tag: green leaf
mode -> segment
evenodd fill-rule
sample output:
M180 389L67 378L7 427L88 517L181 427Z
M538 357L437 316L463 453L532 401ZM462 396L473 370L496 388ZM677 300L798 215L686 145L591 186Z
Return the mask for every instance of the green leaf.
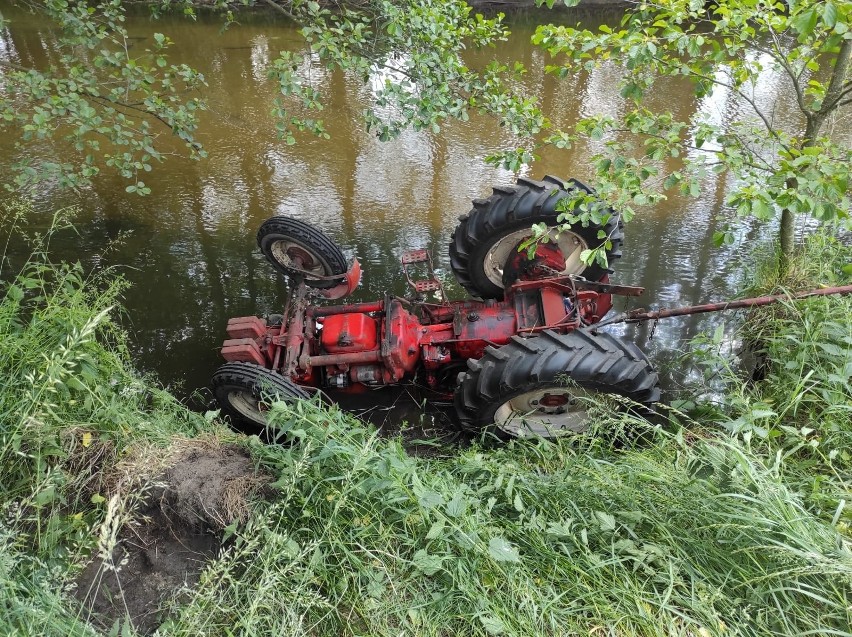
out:
M501 635L505 633L505 624L498 618L492 615L479 615L479 619L486 631L490 635Z
M424 491L418 495L418 501L421 507L428 510L444 504L444 499L442 495L433 491Z
M463 514L467 509L468 504L465 498L458 492L447 505L446 508L447 515L451 517L457 517Z
M606 531L612 531L616 528L616 524L615 517L608 513L601 511L596 511L595 514L598 520L601 530Z
M7 291L7 295L11 300L16 302L22 300L24 297L24 293L21 288L16 285L10 285Z
M494 560L498 562L503 562L516 563L520 561L519 551L503 537L498 536L493 538L489 542L489 553Z
M435 555L430 555L425 549L419 549L414 555L412 561L416 569L425 575L430 576L438 572L442 567L443 558Z
M811 9L804 12L793 19L792 24L793 28L803 38L805 38L811 34L815 28L817 23L818 17L817 13L815 9Z
M52 502L56 499L56 493L55 488L51 486L42 491L38 493L34 499L35 505L44 505L48 504Z
M773 418L777 416L777 414L774 410L764 407L757 407L752 409L749 414L751 418L755 420Z
M283 549L278 553L282 556L287 559L294 560L298 555L300 550L300 546L296 541L289 537L285 543Z
M752 205L752 214L761 220L768 220L772 218L774 214L774 209L765 201L761 199L756 199Z
M443 536L443 531L445 527L445 522L444 518L440 518L440 519L433 523L427 533L426 538L429 539L435 539Z
M823 6L823 22L827 28L832 28L835 26L837 19L837 9L833 2L830 0Z
M845 358L847 350L844 349L835 344L826 342L817 342L816 345L825 352L833 356Z

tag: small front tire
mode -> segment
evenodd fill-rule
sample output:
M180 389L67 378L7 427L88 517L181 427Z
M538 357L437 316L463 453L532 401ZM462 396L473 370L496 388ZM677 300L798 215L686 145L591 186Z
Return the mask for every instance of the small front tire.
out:
M211 382L216 399L223 413L230 417L233 422L240 422L262 427L267 427L266 413L271 403L280 400L285 401L310 399L311 395L308 391L278 373L255 364L242 362L229 362L218 369L214 374Z
M306 285L320 289L326 289L338 285L343 278L326 279L318 277L332 277L345 274L348 268L344 253L326 234L306 223L289 217L277 216L265 221L260 227L257 234L257 243L262 253L279 272L289 276L303 279Z

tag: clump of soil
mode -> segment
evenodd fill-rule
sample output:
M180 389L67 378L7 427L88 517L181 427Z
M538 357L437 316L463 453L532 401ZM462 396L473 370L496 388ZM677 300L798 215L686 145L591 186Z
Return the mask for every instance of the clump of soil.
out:
M76 593L92 622L107 628L115 623L129 620L140 634L151 634L162 621L161 604L196 584L205 566L218 553L222 529L234 521L245 517L248 511L247 497L268 481L265 477L257 475L250 457L240 448L196 441L178 451L164 473L153 480L142 503L134 513L132 522L124 525L118 536L118 542L109 559L95 558L78 577Z

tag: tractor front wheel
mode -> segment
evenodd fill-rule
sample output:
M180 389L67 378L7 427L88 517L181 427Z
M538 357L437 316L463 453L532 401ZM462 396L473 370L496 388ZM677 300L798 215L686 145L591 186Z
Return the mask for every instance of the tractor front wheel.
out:
M323 290L338 285L342 279L320 278L346 274L348 267L345 257L339 247L326 234L306 223L289 217L277 216L265 221L260 227L257 234L257 242L261 251L275 268L283 274L303 279L306 285Z
M271 403L277 400L287 401L295 399L308 399L312 396L308 391L283 376L263 367L254 364L242 362L228 362L214 373L211 384L217 401L223 412L235 421L262 427L267 425L266 413Z
M514 337L506 346L487 348L481 359L468 362L468 371L461 375L455 394L455 407L461 429L474 433L492 433L502 439L537 436L548 438L585 431L591 422L590 406L603 395L622 396L639 405L650 406L660 400L660 387L658 375L646 357L637 346L605 333L594 335L584 330L576 330L567 334L545 331L535 338Z

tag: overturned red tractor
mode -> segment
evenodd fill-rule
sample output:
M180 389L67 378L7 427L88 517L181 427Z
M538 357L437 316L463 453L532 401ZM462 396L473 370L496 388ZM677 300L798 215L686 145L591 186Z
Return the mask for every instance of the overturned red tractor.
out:
M280 321L244 316L229 320L222 355L228 362L213 375L213 389L223 412L236 419L264 426L266 407L272 399L308 398L317 389L353 390L416 381L453 400L459 427L472 432L490 431L500 437L553 436L586 428L590 403L599 394L617 394L638 405L650 405L660 400L659 376L636 345L591 329L612 308L612 294L637 295L642 289L610 284L608 269L585 265L580 253L606 243L609 263L619 257L624 237L617 214L608 215L604 224L559 229L558 203L577 189L591 193L582 183L547 177L540 181L519 179L516 186L495 188L490 198L477 199L454 231L449 248L451 268L458 282L477 298L448 302L425 249L403 254L402 269L414 291L410 299L387 295L379 301L341 305L318 305L313 299L340 299L353 291L360 278L360 263L347 264L342 251L325 235L302 221L276 216L263 223L256 236L261 251L292 284ZM533 223L549 227L548 241L539 245L531 259L520 246L531 236ZM410 270L420 268L430 272L425 280L412 280ZM426 292L441 300L427 302Z

